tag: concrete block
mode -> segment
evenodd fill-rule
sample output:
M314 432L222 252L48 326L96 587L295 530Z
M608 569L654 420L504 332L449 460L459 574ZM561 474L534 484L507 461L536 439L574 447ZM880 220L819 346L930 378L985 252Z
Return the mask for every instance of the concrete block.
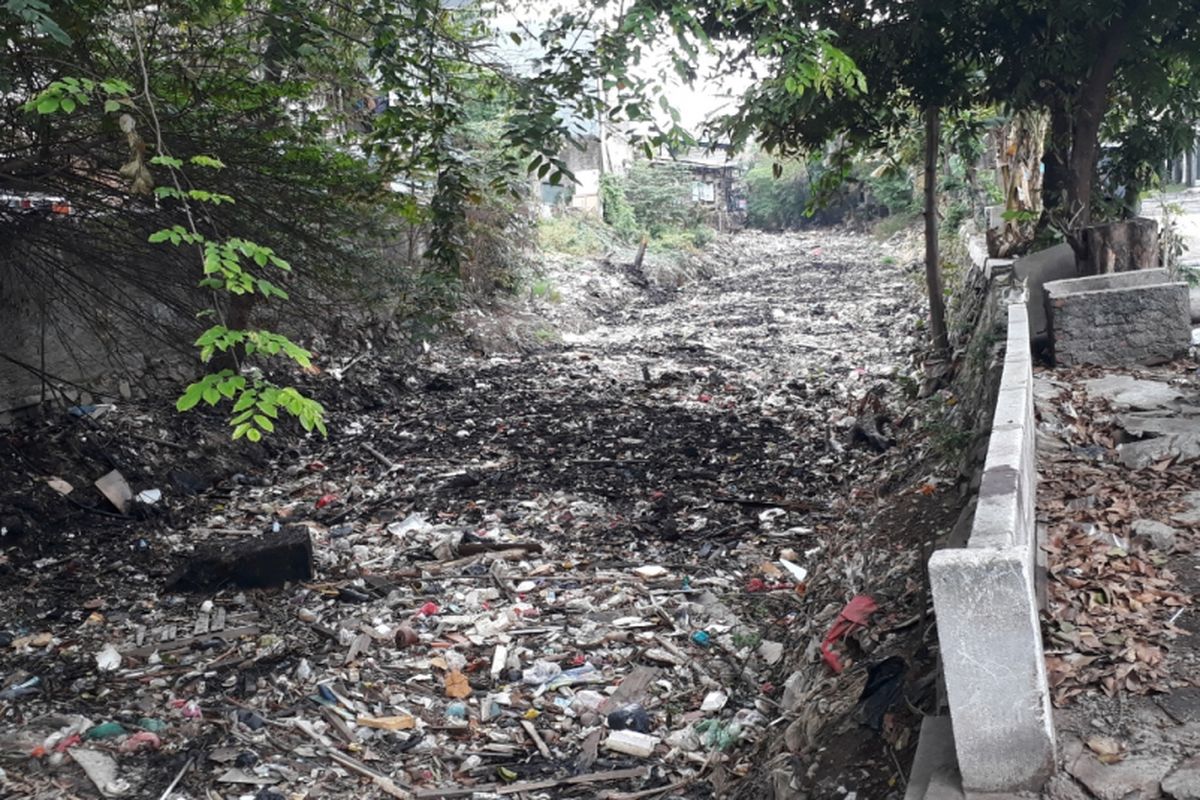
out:
M311 536L307 528L301 525L288 525L277 533L269 533L256 537L209 545L195 554L167 579L167 591L210 591L229 585L245 588L262 588L280 586L290 581L310 580L313 576L313 552Z
M959 769L967 794L1037 789L1054 770L1055 744L1034 583L1030 544L1022 546L937 551L930 560L929 570Z
M1021 426L1031 417L1032 407L1032 381L1010 380L1010 370L1005 370L998 392L992 423L994 427L1014 427Z
M990 280L995 277L1001 277L1010 274L1012 271L1014 260L1005 258L988 258L985 264L985 275Z
M1029 314L1025 300L1023 297L1019 302L1010 304L1008 308L1008 321L1006 329L1006 364L1011 363L1018 366L1022 364L1032 364L1032 351L1028 334Z
M1172 282L1166 269L1146 269L1140 270L1085 276L1048 282L1043 287L1046 293L1062 295L1075 294L1083 292L1100 291L1115 289L1128 289L1160 285Z
M1044 305L1042 301L1044 283L1078 276L1074 253L1070 246L1064 243L1026 256L1013 262L1013 274L1017 279L1025 282L1028 292L1028 326L1030 339L1034 342L1044 342L1048 337L1047 322Z
M979 501L969 542L969 547L1006 547L1016 545L1026 545L1030 542L1035 513L1035 471L1032 461L1035 451L1032 425L994 428L989 445L988 455L980 486Z
M940 770L956 770L956 760L952 727L949 716L925 716L922 721L917 747L903 800L925 800L931 779Z
M1166 270L1156 269L1100 275L1048 283L1044 286L1044 299L1051 338L1051 351L1056 364L1151 364L1166 361L1187 350L1191 340L1191 311L1187 284L1170 281Z

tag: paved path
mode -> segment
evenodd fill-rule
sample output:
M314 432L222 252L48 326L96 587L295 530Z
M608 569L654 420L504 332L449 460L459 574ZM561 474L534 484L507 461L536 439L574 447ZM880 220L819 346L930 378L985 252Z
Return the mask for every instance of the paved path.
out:
M1166 195L1165 201L1187 248L1180 263L1200 268L1200 186L1176 194ZM1158 219L1161 223L1163 216L1163 198L1157 197L1143 201L1142 215Z

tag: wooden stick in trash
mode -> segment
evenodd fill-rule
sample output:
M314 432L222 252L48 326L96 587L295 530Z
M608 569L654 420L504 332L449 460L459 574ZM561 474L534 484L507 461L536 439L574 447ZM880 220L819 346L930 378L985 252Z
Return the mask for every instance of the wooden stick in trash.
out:
M295 724L294 727L312 738L327 757L349 770L370 779L385 793L400 800L411 800L412 795L389 777L373 770L354 759L328 746L321 736L307 724Z

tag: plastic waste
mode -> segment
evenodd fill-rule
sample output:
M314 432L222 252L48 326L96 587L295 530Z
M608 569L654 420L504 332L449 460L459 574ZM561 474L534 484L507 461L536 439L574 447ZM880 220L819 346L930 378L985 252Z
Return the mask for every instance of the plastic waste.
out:
M707 693L702 702L700 710L706 712L718 711L725 706L729 699L728 694L720 690L715 690Z
M112 643L106 643L103 647L96 655L96 660L97 668L103 672L109 672L117 670L120 667L122 659L120 654Z
M620 730L611 732L604 742L605 748L614 751L637 757L645 758L650 756L660 741L657 737L631 730Z
M899 656L892 656L868 668L868 675L856 708L856 716L860 723L876 731L882 731L884 716L901 695L907 666L903 658Z
M86 731L83 735L83 739L94 740L113 738L126 735L127 731L120 723L114 721L104 723L94 726Z
M0 692L0 700L13 700L40 692L41 678L34 676L19 684L10 687Z
M556 662L537 661L530 667L522 671L521 679L523 683L533 686L539 686L550 682L564 672Z
M840 673L843 669L840 659L831 649L832 644L859 629L866 627L870 615L876 611L878 607L874 600L866 595L858 595L846 604L821 644L821 652L825 661L835 673Z
M621 707L609 713L607 717L607 721L609 728L615 731L630 730L642 733L648 733L651 728L651 722L649 716L643 706L639 704L630 704Z
M123 753L132 753L144 750L157 750L161 748L161 742L160 738L157 734L146 731L142 731L133 734L122 741L118 749Z
M743 729L742 723L734 721L724 721L708 719L697 723L694 729L697 733L702 734L702 743L710 748L722 751L726 750L740 739Z

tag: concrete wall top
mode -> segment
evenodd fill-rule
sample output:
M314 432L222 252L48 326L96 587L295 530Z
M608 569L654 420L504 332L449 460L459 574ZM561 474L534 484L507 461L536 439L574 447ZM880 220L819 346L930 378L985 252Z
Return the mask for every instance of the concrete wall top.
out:
M1002 548L1029 544L1034 527L1034 427L1032 362L1026 305L1023 301L1009 305L1006 353L992 424L992 430L980 485L979 500L968 544L968 548Z
M940 650L958 765L966 797L1038 789L1055 768L1055 744L1036 593L1036 531L1035 527L1036 469L1030 322L1025 297L1008 306L1007 347L984 472L967 548L937 550L929 561L929 576L936 615Z
M1049 282L1044 285L1044 291L1052 297L1089 292L1135 288L1173 283L1166 269L1149 269L1080 277Z

